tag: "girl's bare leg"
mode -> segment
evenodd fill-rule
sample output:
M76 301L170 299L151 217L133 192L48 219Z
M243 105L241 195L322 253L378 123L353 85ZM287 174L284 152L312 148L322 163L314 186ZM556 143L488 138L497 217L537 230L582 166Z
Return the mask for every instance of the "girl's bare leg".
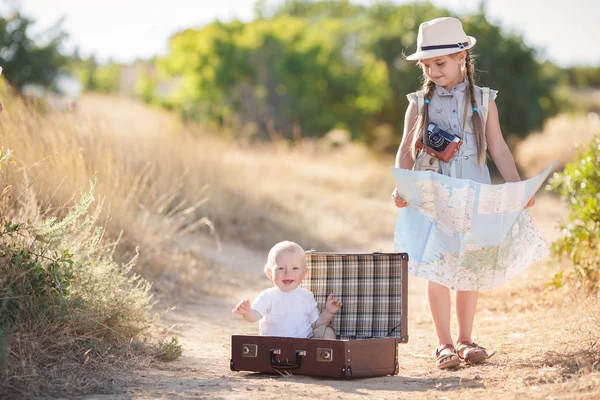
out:
M478 291L456 291L455 301L456 313L458 325L458 342L465 341L471 342L472 338L472 332L478 296Z
M450 330L451 306L450 290L444 286L427 280L427 290L429 306L435 327L438 340L440 345L453 343Z

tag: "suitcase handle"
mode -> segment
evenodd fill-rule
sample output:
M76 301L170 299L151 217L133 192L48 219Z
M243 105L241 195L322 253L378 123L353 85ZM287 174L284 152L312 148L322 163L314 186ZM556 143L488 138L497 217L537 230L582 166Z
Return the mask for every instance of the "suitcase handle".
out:
M296 350L295 354L296 354L296 363L286 362L282 362L277 359L277 355L281 354L281 349L270 349L270 363L273 368L286 370L300 368L301 364L302 357L306 355L306 351L302 350Z

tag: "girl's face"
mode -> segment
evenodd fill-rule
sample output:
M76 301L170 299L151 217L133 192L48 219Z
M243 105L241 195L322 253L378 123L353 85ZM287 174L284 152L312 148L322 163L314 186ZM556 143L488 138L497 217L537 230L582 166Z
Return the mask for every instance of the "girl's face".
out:
M424 73L427 77L438 85L446 88L447 90L459 83L462 82L463 76L461 68L465 58L464 51L460 53L452 54L420 60L419 64L422 68Z

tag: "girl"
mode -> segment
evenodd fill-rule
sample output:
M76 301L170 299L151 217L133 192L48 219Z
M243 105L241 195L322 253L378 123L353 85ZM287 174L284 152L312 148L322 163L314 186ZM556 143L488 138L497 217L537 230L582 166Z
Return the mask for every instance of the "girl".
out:
M495 101L496 91L475 87L473 59L470 50L476 43L476 39L465 34L461 22L455 18L438 18L421 24L418 31L417 52L407 57L408 60L416 60L423 71L423 91L407 95L410 102L405 115L404 134L396 156L395 167L411 169L428 157L426 153L417 154L416 143L426 133L429 122L433 122L442 129L461 137L464 143L453 158L447 163L439 161L439 173L487 184L491 183L489 171L485 163L487 149L506 182L520 181L514 159L502 135ZM434 282L427 281L427 291L429 304L439 343L435 353L437 367L441 369L459 366L462 360L469 364L482 362L488 358L487 350L473 342L471 337L478 295L478 291L456 291L455 302L458 330L457 347L453 343L450 330L451 305L450 289ZM392 198L395 205L401 209L409 204L393 189ZM531 207L534 203L533 197L526 206ZM400 249L409 253L411 249Z

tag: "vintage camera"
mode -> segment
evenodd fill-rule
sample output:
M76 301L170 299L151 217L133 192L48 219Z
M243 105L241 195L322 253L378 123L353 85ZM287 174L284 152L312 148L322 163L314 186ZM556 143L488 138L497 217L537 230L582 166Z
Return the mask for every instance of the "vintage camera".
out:
M447 132L440 128L435 123L429 123L427 127L427 131L416 143L416 148L421 150L441 161L448 163L454 156L461 146L463 142L461 138L453 134Z
M449 144L454 143L460 143L461 141L460 137L445 131L433 123L429 123L427 129L427 133L425 141L424 139L424 144L433 150L441 153L447 148Z

